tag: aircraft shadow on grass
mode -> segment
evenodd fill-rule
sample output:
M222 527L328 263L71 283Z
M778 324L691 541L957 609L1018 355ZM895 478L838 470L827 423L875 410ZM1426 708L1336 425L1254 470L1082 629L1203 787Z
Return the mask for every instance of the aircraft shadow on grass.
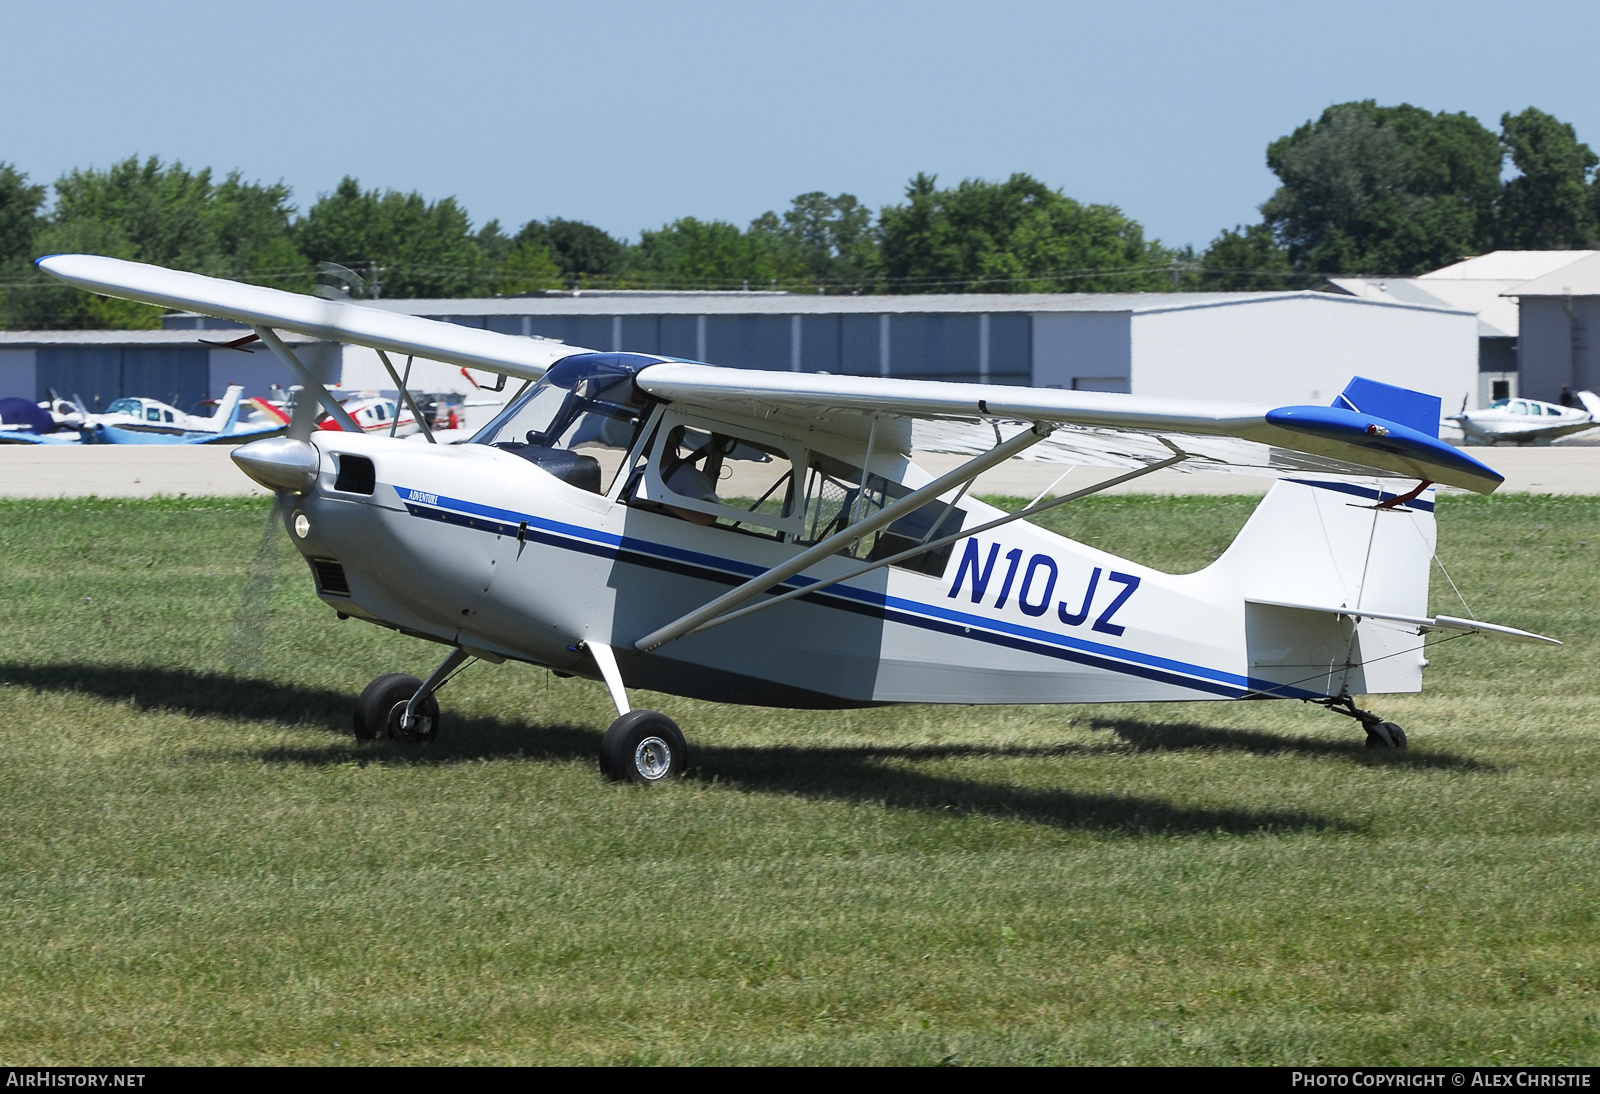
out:
M1023 759L1091 755L1104 749L1073 744L1046 747L934 746L796 746L776 744L762 747L695 747L690 777L703 783L715 782L748 792L782 794L930 812L968 812L1074 830L1134 833L1254 832L1295 830L1350 831L1361 826L1307 811L1189 806L1156 798L1003 785L907 768L908 764L954 758ZM230 674L178 669L92 665L0 663L0 684L53 692L84 693L146 709L281 725L313 726L348 736L353 697L345 692ZM494 718L450 717L441 738L430 745L360 745L348 738L320 747L266 747L238 753L264 762L311 765L346 763L446 764L498 759L593 762L603 731L580 725L533 725ZM1259 753L1323 754L1417 768L1485 769L1469 759L1430 753L1386 753L1374 761L1360 744L1296 738L1202 725L1096 720L1093 728L1109 729L1137 750L1229 749Z
M1336 757L1365 765L1494 773L1500 767L1467 757L1421 749L1367 749L1364 738L1353 724L1344 728L1350 731L1337 740L1279 734L1189 722L1176 723L1152 721L1135 718L1096 718L1087 723L1092 730L1111 732L1134 751L1186 751L1202 749L1241 751L1263 756L1287 754Z

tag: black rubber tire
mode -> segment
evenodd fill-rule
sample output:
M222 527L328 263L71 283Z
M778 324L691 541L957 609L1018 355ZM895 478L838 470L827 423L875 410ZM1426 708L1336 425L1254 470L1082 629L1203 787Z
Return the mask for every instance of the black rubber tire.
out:
M400 722L405 706L421 687L423 681L411 674L393 673L378 677L369 684L357 700L354 716L354 730L357 741L370 741L383 738L415 743L427 743L435 739L439 728L440 710L436 697L431 695L420 705L418 726L409 731L401 730Z
M1389 721L1383 721L1367 728L1366 747L1374 748L1404 749L1408 747L1405 731L1396 723Z
M678 777L687 768L688 750L681 730L670 718L658 711L636 710L617 719L608 730L602 741L599 758L601 771L613 781L627 781L642 785L652 785Z

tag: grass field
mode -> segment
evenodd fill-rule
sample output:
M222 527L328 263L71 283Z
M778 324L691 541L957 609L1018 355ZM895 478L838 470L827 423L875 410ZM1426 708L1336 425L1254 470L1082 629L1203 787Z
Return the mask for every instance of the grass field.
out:
M1350 721L1292 703L1002 709L910 707L834 714L729 708L642 694L686 727L695 767L683 783L647 791L604 783L593 758L612 713L601 686L516 665L472 667L441 694L445 729L432 747L356 747L348 731L354 695L378 672L429 668L438 649L354 622L337 623L288 548L268 549L279 579L250 582L267 503L251 500L0 502L0 1059L12 1064L217 1062L1586 1063L1600 1062L1600 629L1595 621L1600 498L1443 499L1442 557L1479 615L1567 639L1561 650L1460 639L1435 648L1424 695L1373 700L1412 735L1408 753L1370 753ZM1251 510L1253 499L1093 498L1057 516L1061 529L1154 565L1191 570L1216 555ZM1437 579L1435 606L1457 604Z

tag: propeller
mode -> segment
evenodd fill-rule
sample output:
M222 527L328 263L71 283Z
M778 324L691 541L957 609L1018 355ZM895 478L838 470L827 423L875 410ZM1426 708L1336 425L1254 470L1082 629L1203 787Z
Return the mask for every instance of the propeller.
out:
M278 583L278 563L284 538L283 530L294 495L285 489L275 489L273 505L262 531L252 563L235 609L225 649L225 661L230 671L241 672L257 670L266 642L270 616L270 604ZM304 387L295 384L286 394L292 416L285 435L297 441L308 441L316 419L316 399L307 397Z

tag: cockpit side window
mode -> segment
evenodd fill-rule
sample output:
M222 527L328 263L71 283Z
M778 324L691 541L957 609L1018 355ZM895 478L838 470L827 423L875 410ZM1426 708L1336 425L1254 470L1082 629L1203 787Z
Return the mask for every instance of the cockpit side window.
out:
M781 440L710 423L691 422L674 413L668 413L622 494L630 505L657 510L690 522L776 538L795 535L800 527L796 507L796 468L802 465Z

